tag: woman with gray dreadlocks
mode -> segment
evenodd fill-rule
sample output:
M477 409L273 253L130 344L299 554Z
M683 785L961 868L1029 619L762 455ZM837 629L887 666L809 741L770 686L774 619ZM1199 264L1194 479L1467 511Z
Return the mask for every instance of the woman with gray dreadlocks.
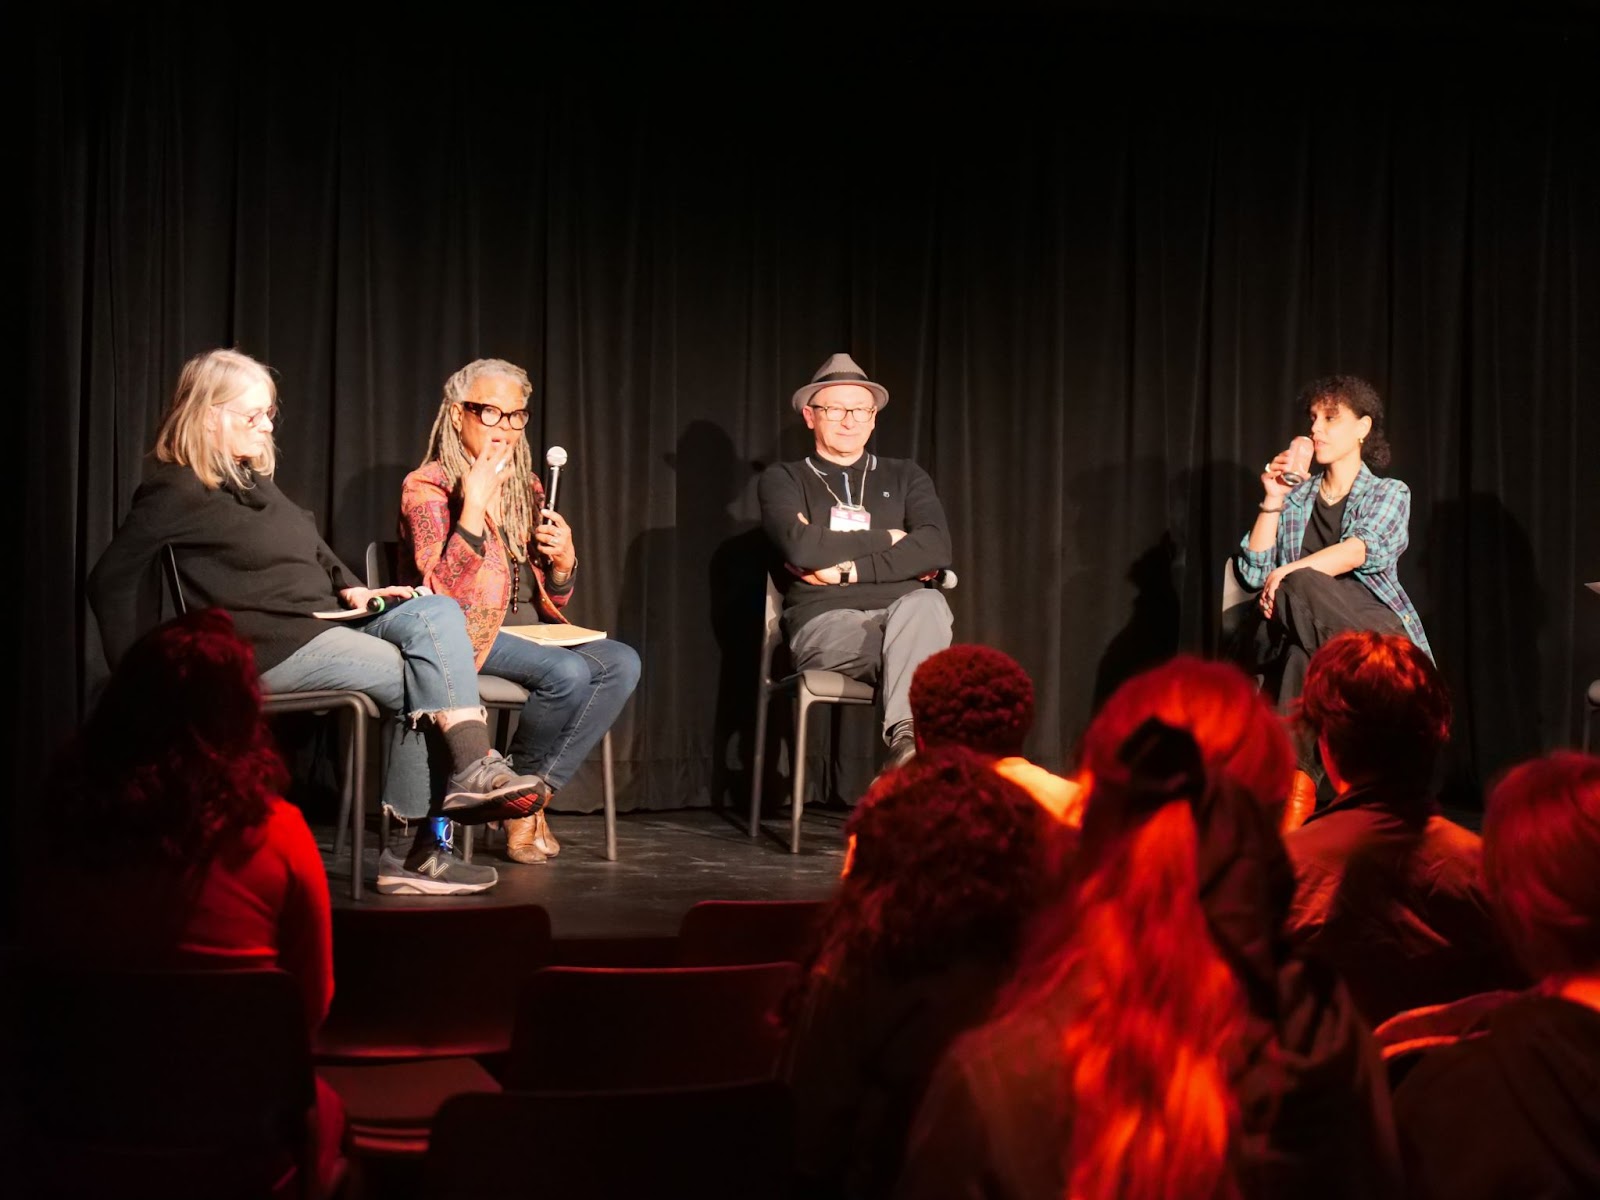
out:
M423 463L404 480L400 518L402 570L437 593L454 597L461 605L479 670L520 683L530 693L510 748L513 762L559 790L609 729L638 682L641 662L633 648L607 638L570 647L547 646L503 632L502 626L566 621L561 612L573 593L576 560L571 530L562 515L546 507L525 436L532 385L523 369L499 359L479 359L449 378ZM542 863L560 851L542 812L505 823L508 857L519 863Z

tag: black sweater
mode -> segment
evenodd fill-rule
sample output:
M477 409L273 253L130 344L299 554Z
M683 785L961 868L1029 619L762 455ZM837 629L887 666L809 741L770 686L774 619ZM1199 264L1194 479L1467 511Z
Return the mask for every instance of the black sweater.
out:
M786 629L791 634L818 613L839 609L880 609L920 586L919 576L951 566L951 544L945 515L929 475L910 460L870 457L871 469L863 476L869 455L847 469L813 455L808 459L827 475L826 485L805 460L772 465L761 476L758 489L764 529L787 563L809 572L854 559L857 583L846 586L818 586L790 577L784 600ZM846 499L845 478L849 477L849 499L863 504L871 515L871 530L833 531L828 528L835 497ZM890 529L902 529L907 536L891 546ZM798 519L803 512L809 524Z
M1586 1200L1600 1195L1600 1012L1560 997L1534 994L1504 1005L1489 1018L1487 1034L1445 1049L1428 1052L1406 1076L1395 1097L1395 1113L1411 1196L1417 1200Z
M114 665L137 637L160 618L159 554L163 544L173 544L188 607L219 607L229 611L241 636L254 646L258 670L266 672L332 626L309 614L342 607L337 591L361 584L323 542L309 513L287 500L270 477L257 476L253 487L240 493L227 487L207 488L188 466L159 462L136 492L130 512L89 576L88 591L108 660Z

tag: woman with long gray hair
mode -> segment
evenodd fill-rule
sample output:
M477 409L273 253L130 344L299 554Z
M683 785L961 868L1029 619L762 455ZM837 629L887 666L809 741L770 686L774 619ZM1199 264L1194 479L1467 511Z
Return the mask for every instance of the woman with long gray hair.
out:
M529 693L510 750L516 768L537 775L558 791L610 728L637 684L641 664L633 648L607 638L570 646L543 644L506 632L504 627L567 622L561 611L573 595L577 563L571 528L560 514L547 507L524 432L532 386L522 368L500 359L480 359L466 365L448 379L423 463L404 480L400 520L402 569L427 588L460 602L479 669L521 684ZM560 851L542 811L505 823L508 856L518 863L542 863Z

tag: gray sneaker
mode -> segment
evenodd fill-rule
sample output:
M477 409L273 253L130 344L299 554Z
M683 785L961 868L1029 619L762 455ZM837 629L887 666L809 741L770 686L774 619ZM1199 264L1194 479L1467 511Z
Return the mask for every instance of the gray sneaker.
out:
M511 763L500 752L491 750L486 756L451 776L442 805L443 814L461 824L480 824L498 820L519 819L540 811L552 793L551 787L539 775L518 775Z
M380 854L376 887L380 894L425 895L464 895L485 891L498 883L498 873L491 867L465 863L453 854L451 845L447 844L416 845L404 860L387 849Z

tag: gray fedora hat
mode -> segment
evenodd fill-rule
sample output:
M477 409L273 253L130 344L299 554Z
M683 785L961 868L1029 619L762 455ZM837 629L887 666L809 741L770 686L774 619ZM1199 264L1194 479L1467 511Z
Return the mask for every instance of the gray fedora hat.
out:
M850 384L864 387L873 393L877 409L881 409L887 405L889 398L886 388L870 380L848 353L837 353L830 356L815 373L810 383L797 390L792 396L792 404L797 414L807 405L812 396L824 388L839 384Z

